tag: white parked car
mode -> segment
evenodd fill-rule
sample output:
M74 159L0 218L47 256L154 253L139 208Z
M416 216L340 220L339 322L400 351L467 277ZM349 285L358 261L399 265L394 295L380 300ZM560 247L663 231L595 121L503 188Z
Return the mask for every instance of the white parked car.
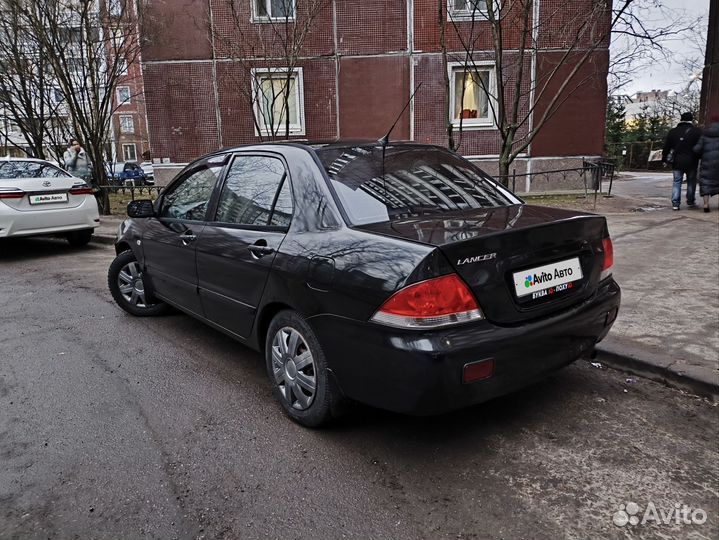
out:
M72 246L81 246L87 244L90 240L94 230L99 224L99 215L97 203L90 187L86 182L45 160L25 158L0 159L0 238L42 235L64 236Z
M140 165L145 174L148 179L152 179L154 182L154 170L153 163L150 161L145 161L140 164Z

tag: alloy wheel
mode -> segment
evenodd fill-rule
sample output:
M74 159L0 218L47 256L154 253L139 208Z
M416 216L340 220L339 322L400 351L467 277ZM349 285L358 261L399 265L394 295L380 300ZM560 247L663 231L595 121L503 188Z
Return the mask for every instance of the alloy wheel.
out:
M142 278L142 272L140 266L135 260L125 265L118 274L117 282L119 290L122 296L129 304L140 308L153 306L149 303L146 300L144 284Z
M275 382L279 387L282 395L290 407L300 410L305 410L310 407L314 399L317 387L315 366L312 354L303 336L292 327L283 327L276 332L272 342L272 369Z

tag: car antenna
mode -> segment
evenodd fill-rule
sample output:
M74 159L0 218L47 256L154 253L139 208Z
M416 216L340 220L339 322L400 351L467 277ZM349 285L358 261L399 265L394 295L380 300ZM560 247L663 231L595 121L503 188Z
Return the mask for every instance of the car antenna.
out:
M386 147L389 142L389 138L391 133L396 126L404 112L410 104L415 95L421 86L423 82L420 82L411 95L403 108L392 125L387 133L383 137L378 140L378 142L383 148Z
M412 93L403 108L386 134L381 138L378 141L382 148L382 179L384 196L387 197L385 170L385 154L387 145L388 145L390 136L403 114L412 101L415 95L423 83L421 81Z

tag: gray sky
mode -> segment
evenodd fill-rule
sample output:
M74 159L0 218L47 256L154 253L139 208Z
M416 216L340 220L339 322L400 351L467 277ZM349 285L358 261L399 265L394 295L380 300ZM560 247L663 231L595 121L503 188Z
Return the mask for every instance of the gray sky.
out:
M646 67L636 74L632 81L619 91L623 94L632 94L641 90L663 89L670 90L678 90L686 86L689 81L685 70L680 64L683 59L691 55L697 56L689 36L681 36L665 43L666 48L672 52L672 60L670 64L662 60L653 62L651 66ZM709 0L660 0L663 5L681 15L687 20L704 15L704 25L696 30L697 34L702 34L705 42L706 38L706 20L709 9ZM703 63L704 57L702 50L700 63ZM612 46L620 46L619 41Z

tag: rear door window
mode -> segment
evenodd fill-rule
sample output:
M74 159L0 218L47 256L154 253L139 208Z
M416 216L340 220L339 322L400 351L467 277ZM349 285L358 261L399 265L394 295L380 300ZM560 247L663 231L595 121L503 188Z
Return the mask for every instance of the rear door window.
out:
M293 208L290 183L283 163L280 159L267 156L236 156L229 169L220 197L215 221L220 223L258 227L288 227L291 220Z

